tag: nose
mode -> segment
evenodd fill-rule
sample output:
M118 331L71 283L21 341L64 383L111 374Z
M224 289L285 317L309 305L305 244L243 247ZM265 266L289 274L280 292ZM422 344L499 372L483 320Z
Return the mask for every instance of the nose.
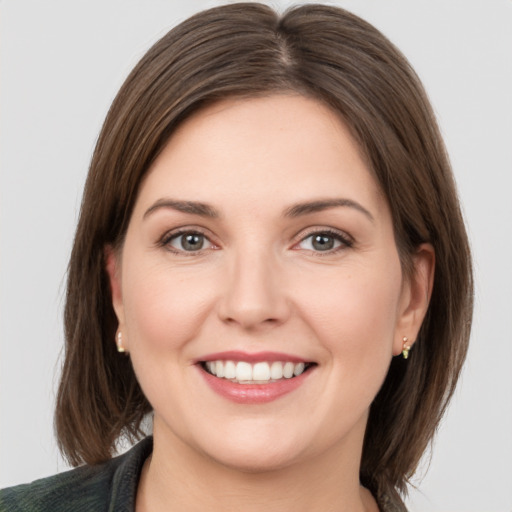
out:
M228 265L227 276L223 286L223 292L219 302L219 316L223 322L239 326L245 330L259 330L282 324L287 320L290 314L290 304L287 299L284 281L284 274L275 257L263 251L257 251L252 250L234 256Z

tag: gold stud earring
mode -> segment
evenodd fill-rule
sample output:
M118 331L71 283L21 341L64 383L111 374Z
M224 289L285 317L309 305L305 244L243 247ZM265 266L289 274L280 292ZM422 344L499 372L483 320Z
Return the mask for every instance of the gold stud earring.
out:
M408 343L408 338L404 336L402 340L403 342L403 347L402 354L404 359L408 359L410 348L411 350L411 346Z
M125 349L122 343L122 334L120 330L117 334L116 339L117 348L118 352L123 353L125 352Z

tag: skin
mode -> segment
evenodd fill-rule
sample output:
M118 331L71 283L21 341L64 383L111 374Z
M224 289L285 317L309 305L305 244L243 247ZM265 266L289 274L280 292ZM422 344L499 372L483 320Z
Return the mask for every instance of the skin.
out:
M431 246L422 245L414 256L414 275L406 281L403 276L388 205L349 132L337 115L315 100L296 95L276 95L263 98L224 101L198 113L183 123L154 163L141 186L122 250L108 250L107 269L110 277L114 309L139 382L154 409L154 453L145 465L137 496L137 511L151 510L338 511L378 510L372 496L359 485L359 464L369 408L384 379L392 357L401 353L403 335L414 341L426 311L432 285L434 256ZM317 364L299 388L273 402L261 404L237 404L215 393L205 382L195 362L204 355L229 350L286 352ZM161 205L168 200L205 202L219 214L214 218ZM290 208L299 203L341 199L351 203L290 215ZM205 235L201 250L185 250L176 232L183 229ZM321 250L313 242L312 233L326 233L329 250Z

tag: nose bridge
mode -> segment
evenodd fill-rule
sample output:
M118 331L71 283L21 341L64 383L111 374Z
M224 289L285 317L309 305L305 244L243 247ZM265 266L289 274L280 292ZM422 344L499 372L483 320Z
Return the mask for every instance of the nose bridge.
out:
M223 320L238 324L246 329L257 328L258 326L282 323L288 317L288 306L283 285L283 278L278 259L271 247L265 246L258 246L249 242L233 249L229 259L227 277L221 301L220 313Z

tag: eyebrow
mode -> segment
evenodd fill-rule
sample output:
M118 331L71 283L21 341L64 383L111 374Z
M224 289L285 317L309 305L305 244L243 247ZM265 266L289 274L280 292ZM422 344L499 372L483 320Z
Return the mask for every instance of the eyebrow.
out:
M322 211L327 209L339 207L347 207L355 209L364 214L370 221L374 222L375 220L371 213L359 203L347 198L336 198L332 199L323 199L300 203L298 203L290 207L285 210L285 216L293 218Z
M192 214L210 218L216 218L220 217L219 212L214 208L208 204L194 201L183 201L165 198L157 200L144 214L143 217L144 219L154 212L160 209L172 209L180 212Z
M332 199L324 199L298 203L286 209L284 213L285 217L295 218L301 216L319 212L328 209L339 207L346 207L353 208L364 214L367 218L373 222L375 220L372 214L359 203L347 198L336 198ZM211 218L220 218L220 213L215 208L206 203L191 201L184 201L166 198L163 198L156 201L143 215L144 219L154 212L160 209L172 209L181 212Z

